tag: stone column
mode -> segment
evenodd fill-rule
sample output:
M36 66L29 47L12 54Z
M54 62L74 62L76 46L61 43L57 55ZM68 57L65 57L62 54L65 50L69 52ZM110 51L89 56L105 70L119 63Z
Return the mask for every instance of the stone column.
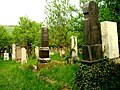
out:
M35 47L35 51L36 59L40 58L39 57L39 47L37 46Z
M89 1L91 2L87 2L83 7L84 21L84 38L83 53L83 60L90 61L92 61L97 60L102 58L102 52L101 37L100 26L98 20L98 8L97 4L93 1Z
M105 22L101 22L101 28L102 42L102 48L103 54L105 58L114 59L119 57L119 54L118 41L117 27L117 23L116 22L104 21Z
M50 61L49 54L49 48L48 44L49 44L48 32L48 28L46 27L42 27L41 32L41 43L39 51L39 57L38 61L42 63L45 63Z
M77 45L77 37L73 36L69 37L71 38L71 49L74 49L75 50L75 54L77 55L74 56L78 56L78 52Z
M21 49L21 64L27 63L27 53L25 48L23 46Z
M12 60L15 60L16 58L16 45L14 44L12 44Z

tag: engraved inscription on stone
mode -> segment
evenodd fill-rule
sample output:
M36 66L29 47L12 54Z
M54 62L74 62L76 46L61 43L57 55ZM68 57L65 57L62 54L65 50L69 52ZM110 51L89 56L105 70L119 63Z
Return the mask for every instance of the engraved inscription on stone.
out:
M117 29L117 23L115 22L103 21L105 22L101 22L101 27L102 41L102 50L105 58L106 57L110 59L118 58L119 56L118 40Z

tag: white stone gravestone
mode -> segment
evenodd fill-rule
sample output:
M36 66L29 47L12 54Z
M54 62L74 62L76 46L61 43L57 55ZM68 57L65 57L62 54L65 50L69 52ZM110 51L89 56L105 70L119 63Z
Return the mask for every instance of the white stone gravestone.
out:
M40 58L39 57L39 47L37 46L35 47L35 51L36 59Z
M119 56L118 40L117 27L117 23L116 22L104 21L105 22L101 22L101 29L102 43L102 49L104 57L111 59L118 58Z
M12 44L12 60L15 60L16 58L16 45L14 44Z
M77 55L71 55L74 56L78 56L78 52L77 45L77 37L73 36L70 37L71 41L71 49L74 49L76 51L73 53Z
M21 64L27 63L27 53L25 48L23 46L21 49Z
M4 56L4 60L9 60L9 53L6 53L5 51Z

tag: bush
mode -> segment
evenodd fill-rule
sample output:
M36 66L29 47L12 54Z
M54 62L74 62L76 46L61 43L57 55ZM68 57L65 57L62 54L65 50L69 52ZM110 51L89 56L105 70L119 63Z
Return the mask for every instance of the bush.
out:
M116 90L120 88L120 66L115 65L113 61L107 60L101 60L103 61L94 64L88 65L89 64L84 64L80 63L79 68L75 74L75 83L78 87L81 90L81 89L84 90L91 90L91 89L95 90L93 89L98 90L109 90L114 89Z
M52 61L57 60L61 60L60 54L56 52L54 52L54 55L50 55L50 58Z

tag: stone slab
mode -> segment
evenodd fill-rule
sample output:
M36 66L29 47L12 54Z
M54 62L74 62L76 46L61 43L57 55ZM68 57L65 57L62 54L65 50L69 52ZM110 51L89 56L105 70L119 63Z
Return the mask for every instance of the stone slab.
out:
M27 63L27 53L25 48L21 48L21 64Z
M101 28L102 42L102 49L104 57L111 59L118 58L119 56L118 40L117 27L117 23L116 22L104 21L105 22L101 22Z
M4 53L4 60L9 60L9 53Z

